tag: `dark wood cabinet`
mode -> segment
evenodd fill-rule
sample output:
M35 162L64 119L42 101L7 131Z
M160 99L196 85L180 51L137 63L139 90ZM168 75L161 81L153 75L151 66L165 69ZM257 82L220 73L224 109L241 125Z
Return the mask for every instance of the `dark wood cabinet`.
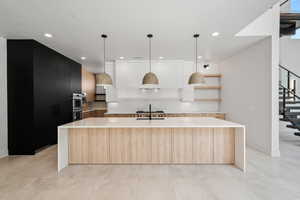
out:
M36 150L48 145L57 143L57 126L67 123L72 121L72 92L81 92L81 64L74 61L43 45L33 40L8 40L7 44L8 84L8 145L10 155L19 155L34 154Z

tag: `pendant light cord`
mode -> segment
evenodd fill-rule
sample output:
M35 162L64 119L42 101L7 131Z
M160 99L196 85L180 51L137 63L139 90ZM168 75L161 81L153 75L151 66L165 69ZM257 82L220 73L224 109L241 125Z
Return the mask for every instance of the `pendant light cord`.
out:
M151 59L151 37L149 37L149 62L150 68L150 72L152 72Z
M103 38L104 48L103 46L104 50L104 56L103 54L104 58L103 56L104 64L104 73L106 73L105 66L106 68L106 51L105 53L106 46L105 45L106 39L104 36Z
M198 57L197 59L198 52L197 41L197 37L194 38L196 39L195 42L196 53L195 56L195 62L196 72L198 72L197 61L198 63Z

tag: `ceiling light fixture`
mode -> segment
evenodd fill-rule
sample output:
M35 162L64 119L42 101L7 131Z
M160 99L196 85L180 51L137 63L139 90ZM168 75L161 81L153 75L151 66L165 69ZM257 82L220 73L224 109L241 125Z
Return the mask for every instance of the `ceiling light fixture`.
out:
M44 36L48 38L52 38L53 36L53 35L49 33L45 33Z
M86 60L86 57L81 57L81 60Z
M147 36L149 39L149 67L150 71L144 75L142 83L145 87L146 86L149 88L153 88L157 87L157 86L159 83L159 81L156 75L152 72L151 59L151 39L153 36L152 34L148 34Z
M216 37L220 35L220 33L219 32L215 32L211 34L213 35L211 36Z
M101 73L96 75L96 86L108 86L112 85L112 80L109 74L107 74L105 70L106 60L106 56L105 52L106 50L105 45L105 41L107 37L107 35L102 34L101 36L103 39L103 44L104 44L103 48L103 52L104 56L103 54L104 69L103 73Z
M164 59L164 57L160 56L159 58L160 60Z
M198 47L197 40L199 36L199 34L195 34L193 37L195 38L195 52L196 50L195 55L195 71L190 77L188 83L190 85L200 85L205 83L204 76L199 72L198 71L198 61L197 57L198 59L197 53L198 55Z
M122 60L126 58L122 56L118 58Z
M202 59L202 56L199 56L196 58L201 59Z

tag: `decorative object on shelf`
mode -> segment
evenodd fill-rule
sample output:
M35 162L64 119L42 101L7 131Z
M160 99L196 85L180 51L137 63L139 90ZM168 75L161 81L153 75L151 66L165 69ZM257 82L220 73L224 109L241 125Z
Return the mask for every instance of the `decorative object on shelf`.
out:
M106 60L106 56L105 52L106 50L105 45L105 41L107 37L107 35L103 34L100 36L103 38L104 46L104 72L96 75L96 86L108 86L112 85L112 80L109 74L107 74L105 70Z
M198 65L197 67L198 61L198 55L197 57L198 51L198 47L197 40L199 36L199 34L195 34L194 36L195 40L196 51L195 56L195 67L196 69L194 73L190 76L188 84L191 85L200 85L205 83L205 80L203 75L199 72L198 71Z
M151 70L152 70L151 61L151 39L153 36L152 34L148 34L147 36L149 39L149 63L150 71L144 75L143 80L142 84L147 87L146 88L150 89L155 88L157 89L157 85L159 84L159 81L157 77Z

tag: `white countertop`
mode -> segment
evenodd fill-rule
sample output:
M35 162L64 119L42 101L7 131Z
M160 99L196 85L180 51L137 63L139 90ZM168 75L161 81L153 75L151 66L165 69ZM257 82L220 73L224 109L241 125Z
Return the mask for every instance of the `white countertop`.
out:
M191 128L210 128L235 127L235 128L239 127L243 127L245 126L240 124L228 121L218 119L214 118L201 117L197 118L193 117L192 118L186 117L179 117L171 118L167 118L164 120L136 120L136 118L88 118L81 120L72 122L58 127L61 128L184 128L182 127Z

